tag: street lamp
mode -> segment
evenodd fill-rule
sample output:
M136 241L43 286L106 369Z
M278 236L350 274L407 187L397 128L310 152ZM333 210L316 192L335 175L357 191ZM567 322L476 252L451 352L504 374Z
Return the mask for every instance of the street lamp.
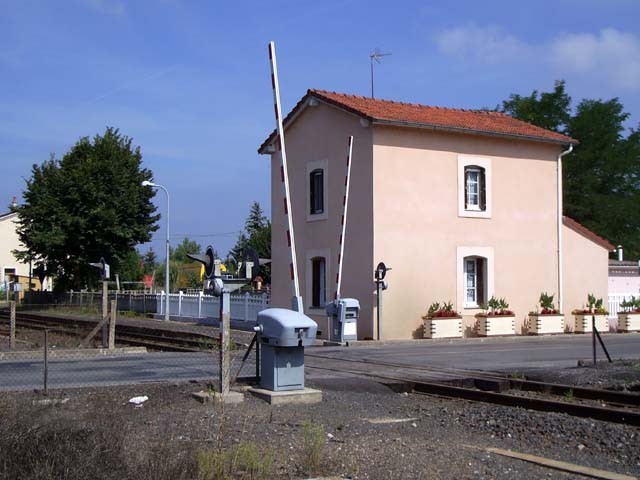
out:
M162 189L166 194L167 198L166 221L166 253L165 276L165 290L166 294L165 315L165 320L170 320L169 311L169 304L170 306L169 294L170 290L169 289L170 284L169 281L169 263L170 247L169 224L169 191L163 186L146 180L141 183L142 186L149 186L149 187Z

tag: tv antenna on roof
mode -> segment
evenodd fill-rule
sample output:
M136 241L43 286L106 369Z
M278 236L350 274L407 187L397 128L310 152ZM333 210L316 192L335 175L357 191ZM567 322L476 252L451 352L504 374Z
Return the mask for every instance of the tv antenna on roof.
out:
M371 98L374 99L374 60L380 64L381 62L381 58L385 56L389 56L393 53L385 53L381 52L379 48L375 48L373 52L369 54L370 60L371 82Z

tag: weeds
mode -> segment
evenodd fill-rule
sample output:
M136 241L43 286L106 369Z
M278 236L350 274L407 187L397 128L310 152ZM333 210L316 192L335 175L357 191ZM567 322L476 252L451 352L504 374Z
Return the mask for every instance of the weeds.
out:
M574 394L573 389L570 388L563 394L566 400L571 401L574 399Z
M324 428L322 424L316 424L311 421L307 421L303 423L303 433L304 437L303 450L303 460L302 465L307 474L312 474L317 472L320 467L324 445Z
M274 457L271 452L261 452L253 442L243 442L226 449L202 451L197 453L198 479L203 480L250 479L260 479L270 476L273 469Z

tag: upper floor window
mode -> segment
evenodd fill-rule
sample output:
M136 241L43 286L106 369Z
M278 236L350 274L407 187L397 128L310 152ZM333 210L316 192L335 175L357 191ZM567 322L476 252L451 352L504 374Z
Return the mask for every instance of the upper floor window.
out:
M310 172L309 177L309 186L310 214L313 215L322 214L324 211L324 170L319 168Z
M485 169L474 165L465 167L465 210L484 211L486 210L486 182Z
M492 178L491 159L472 156L458 155L458 217L492 218L492 197L491 180Z
M311 288L311 308L321 308L325 306L326 300L326 261L324 257L315 257L311 259Z

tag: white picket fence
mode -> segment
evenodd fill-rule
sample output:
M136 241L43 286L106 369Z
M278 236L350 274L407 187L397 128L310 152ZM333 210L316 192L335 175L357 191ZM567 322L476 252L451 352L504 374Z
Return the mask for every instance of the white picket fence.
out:
M621 309L620 305L623 301L631 299L634 295L636 298L640 297L640 294L636 292L637 293L609 294L608 299L608 304L609 318L616 318L618 313Z
M220 298L202 294L187 294L182 293L169 295L169 312L171 316L175 316L199 318L214 318L219 319ZM231 295L231 317L233 320L246 321L256 321L258 312L268 307L270 298L266 293L260 294L251 294L247 292L243 294ZM157 304L157 310L158 314L164 314L166 298L164 293L156 294Z

